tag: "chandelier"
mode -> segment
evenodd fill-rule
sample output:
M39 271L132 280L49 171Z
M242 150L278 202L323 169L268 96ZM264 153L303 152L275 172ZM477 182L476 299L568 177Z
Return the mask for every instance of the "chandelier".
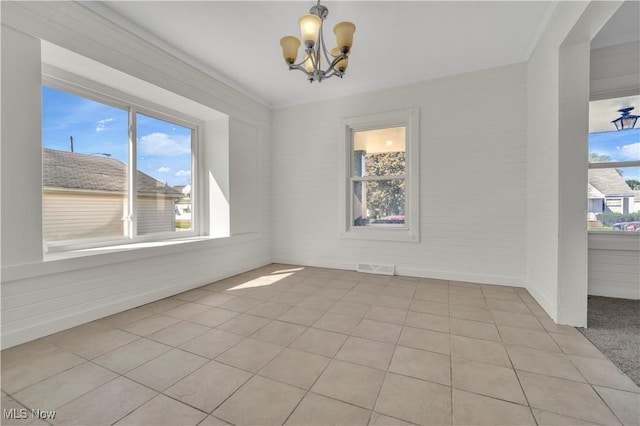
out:
M284 59L290 70L296 69L305 73L310 82L316 81L320 82L335 75L342 78L348 65L348 59L352 44L355 25L346 21L337 23L333 30L337 40L337 46L329 52L326 47L323 37L323 23L328 14L328 8L320 4L320 0L311 8L309 13L298 19L301 31L301 38L304 45L304 58L301 62L296 63L301 42L296 36L285 36L280 41ZM329 65L326 69L322 69L322 61Z
M618 131L623 130L633 129L639 117L630 113L635 107L629 107L627 108L619 109L618 112L620 112L621 116L610 122L615 125Z

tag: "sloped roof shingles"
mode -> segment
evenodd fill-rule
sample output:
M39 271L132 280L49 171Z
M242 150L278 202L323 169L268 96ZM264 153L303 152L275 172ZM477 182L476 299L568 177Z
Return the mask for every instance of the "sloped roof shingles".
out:
M43 148L43 187L50 188L63 188L122 193L126 191L127 183L127 168L125 164L116 159L99 156L76 153ZM171 187L142 172L137 171L137 185L139 194L145 194L162 195L166 197L178 198L183 195Z
M630 197L634 195L634 193L624 180L623 177L614 169L611 168L607 169L589 169L588 174L588 183L607 197L614 196L621 196Z

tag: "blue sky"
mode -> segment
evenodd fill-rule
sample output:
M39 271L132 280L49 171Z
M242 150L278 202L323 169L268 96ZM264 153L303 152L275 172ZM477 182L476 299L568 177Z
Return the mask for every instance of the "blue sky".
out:
M640 128L630 130L616 131L614 127L614 130L609 132L597 132L589 134L589 153L595 153L607 155L614 161L627 161L640 160ZM640 167L629 167L620 169L623 173L624 180L633 179L640 180Z
M74 152L93 155L107 155L128 164L128 111L48 87L43 86L42 92L43 104L42 110L43 124L43 147L70 152L70 137L73 137ZM161 120L137 114L137 163L138 169L151 176L172 186L191 184L191 129Z
M96 155L110 154L111 158L115 158L127 164L128 160L127 134L128 116L127 111L48 87L43 87L43 147L66 151L70 151L70 135L74 138L74 152ZM138 114L137 120L138 156L138 169L159 180L172 186L189 184L191 180L191 157L190 152L191 130L175 124ZM607 154L614 161L640 160L640 127L632 130L622 131L595 132L589 134L589 153ZM624 179L640 179L640 167L622 168Z

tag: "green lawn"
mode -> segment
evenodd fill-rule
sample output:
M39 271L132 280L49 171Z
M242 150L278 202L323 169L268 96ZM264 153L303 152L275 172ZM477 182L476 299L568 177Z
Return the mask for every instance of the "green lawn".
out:
M191 221L177 221L176 224L176 229L190 229L191 227Z
M590 227L589 226L588 231L592 232L605 231L612 231L612 227L604 226L602 227Z

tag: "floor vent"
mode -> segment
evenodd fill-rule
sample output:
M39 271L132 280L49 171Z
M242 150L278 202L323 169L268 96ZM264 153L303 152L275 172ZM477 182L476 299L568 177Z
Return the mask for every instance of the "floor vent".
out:
M374 274L389 275L393 276L395 272L395 265L388 265L366 264L362 263L358 265L357 270L358 272Z

